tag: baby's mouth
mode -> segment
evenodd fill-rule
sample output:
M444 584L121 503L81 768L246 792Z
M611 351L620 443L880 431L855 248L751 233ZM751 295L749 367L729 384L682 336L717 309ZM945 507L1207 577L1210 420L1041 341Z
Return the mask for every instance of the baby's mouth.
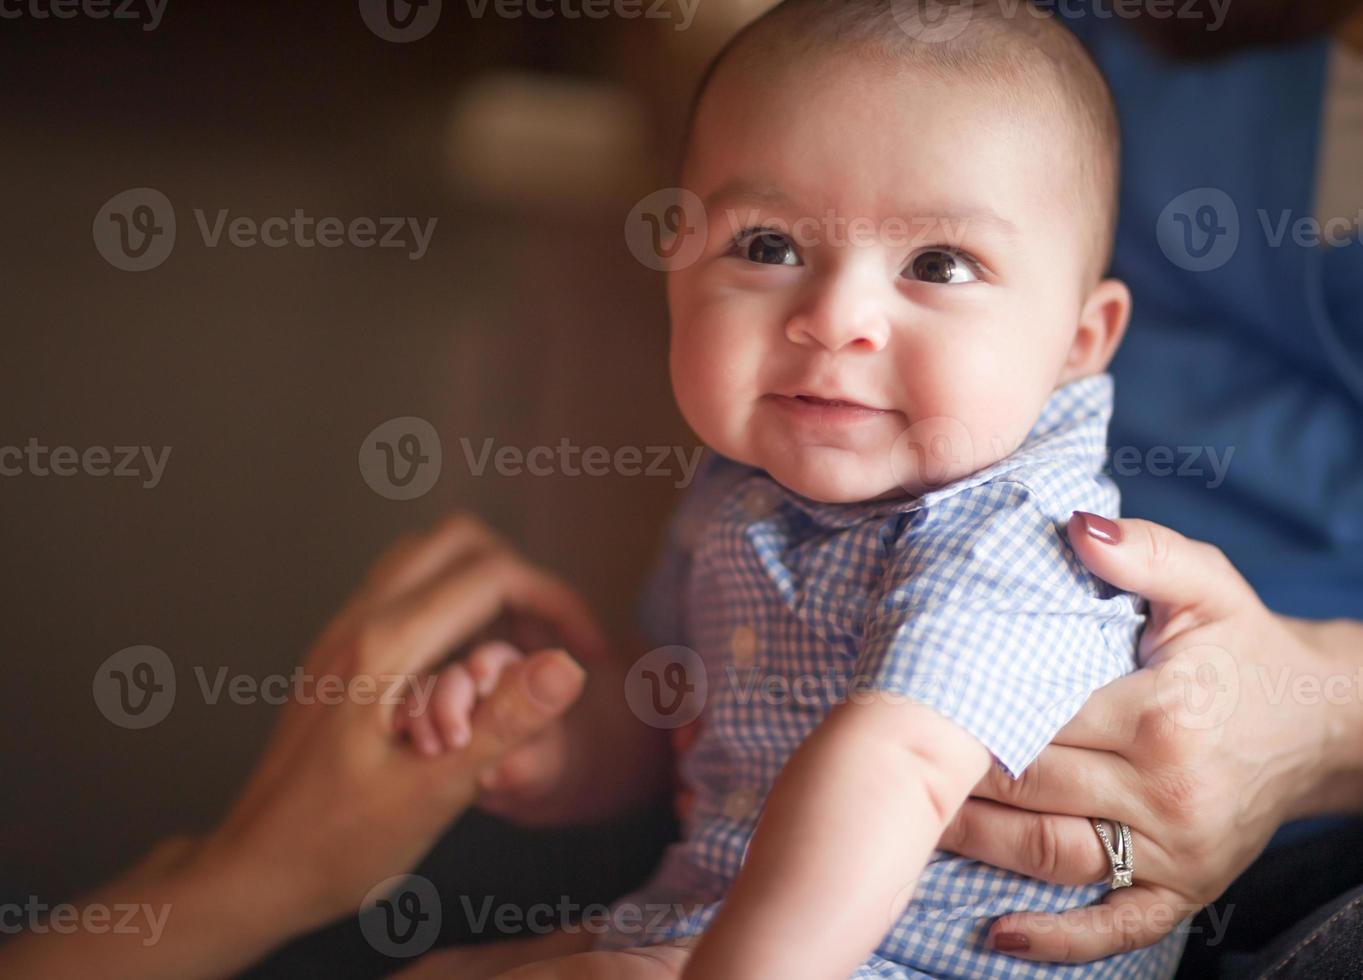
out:
M826 399L811 395L800 394L793 397L798 401L813 405L842 408L849 408L879 411L868 406L852 401L840 399Z
M845 398L830 398L803 392L789 394L776 393L770 396L778 405L798 418L825 424L854 422L880 416L890 411Z

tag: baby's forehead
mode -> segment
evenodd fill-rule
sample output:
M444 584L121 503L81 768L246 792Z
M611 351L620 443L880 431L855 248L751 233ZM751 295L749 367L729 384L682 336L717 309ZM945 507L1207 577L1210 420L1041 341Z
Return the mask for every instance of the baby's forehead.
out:
M853 52L828 51L803 64L735 59L715 74L690 131L683 181L712 207L758 206L775 211L815 214L830 208L849 215L979 221L1014 235L1036 206L1053 216L1057 206L1050 192L1073 153L1067 138L1036 106L1015 106L986 80L858 59Z
M716 185L734 176L720 171L741 167L743 154L786 172L812 171L832 153L856 162L898 157L918 167L911 180L960 170L959 179L1006 182L1027 174L1029 201L1061 213L1081 232L1099 273L1106 264L1116 214L1117 124L1105 80L1076 38L1055 20L1011 15L1000 6L991 17L977 0L971 28L950 44L921 44L886 26L886 18L845 13L854 6L787 0L732 41L710 67L697 94L689 124L683 173L687 185L708 174ZM883 187L902 178L878 169ZM795 29L821 26L841 28L820 34ZM856 30L842 29L857 16Z

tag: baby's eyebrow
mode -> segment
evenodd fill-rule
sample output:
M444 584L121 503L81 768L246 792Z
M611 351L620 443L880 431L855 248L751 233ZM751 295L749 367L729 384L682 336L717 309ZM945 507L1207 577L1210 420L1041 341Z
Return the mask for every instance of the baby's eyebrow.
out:
M774 184L753 182L749 180L738 178L729 181L710 193L704 200L705 208L709 211L728 205L733 205L741 203L756 204L773 208L791 208L795 206L794 200Z
M1015 239L1021 236L1016 225L987 205L953 202L940 205L920 204L900 209L895 214L915 227L928 224L940 227L955 237L963 237L968 233L980 233L1002 238ZM800 210L800 205L776 185L739 178L729 181L707 195L703 203L708 212L744 205L762 207L789 212ZM811 212L811 217L821 217Z
M1022 236L1015 224L986 205L966 206L955 204L940 208L924 207L914 209L920 220L929 219L962 238L967 233L980 233L1007 239L1016 239Z

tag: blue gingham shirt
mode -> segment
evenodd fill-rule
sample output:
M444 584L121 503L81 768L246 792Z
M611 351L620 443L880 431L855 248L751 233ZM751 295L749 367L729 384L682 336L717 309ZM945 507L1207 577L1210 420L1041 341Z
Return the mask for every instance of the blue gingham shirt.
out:
M662 559L643 600L644 626L652 644L691 648L703 664L705 700L698 737L682 758L681 775L693 798L681 843L672 846L654 878L616 906L634 917L604 938L603 946L643 946L702 933L742 863L763 802L788 758L837 703L870 691L892 692L929 705L976 737L1011 775L1019 775L1097 688L1135 668L1135 644L1143 619L1136 600L1087 573L1065 542L1063 526L1076 508L1116 517L1118 493L1102 473L1113 392L1109 375L1076 380L1053 393L1020 449L970 476L914 498L847 504L813 502L782 487L763 472L711 454L671 523ZM855 978L1064 976L1146 978L1172 976L1184 937L1179 931L1149 949L1085 965L1032 964L991 952L982 940L993 919L1015 910L1058 911L1096 903L1107 885L1051 886L945 852L934 852L904 913L893 921L886 909L886 935Z

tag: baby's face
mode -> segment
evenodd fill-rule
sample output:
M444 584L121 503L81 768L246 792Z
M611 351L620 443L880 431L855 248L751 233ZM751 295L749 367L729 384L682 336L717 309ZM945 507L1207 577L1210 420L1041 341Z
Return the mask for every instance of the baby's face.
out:
M980 469L1015 450L1035 422L1048 395L1068 378L1067 358L1085 297L1085 234L1065 182L1074 171L1067 139L1052 134L1043 114L1000 104L996 90L977 81L948 81L833 54L792 65L731 60L719 69L696 121L683 182L705 202L709 236L700 259L669 276L672 380L681 411L698 436L723 455L760 468L800 495L826 502L848 502L924 491Z

